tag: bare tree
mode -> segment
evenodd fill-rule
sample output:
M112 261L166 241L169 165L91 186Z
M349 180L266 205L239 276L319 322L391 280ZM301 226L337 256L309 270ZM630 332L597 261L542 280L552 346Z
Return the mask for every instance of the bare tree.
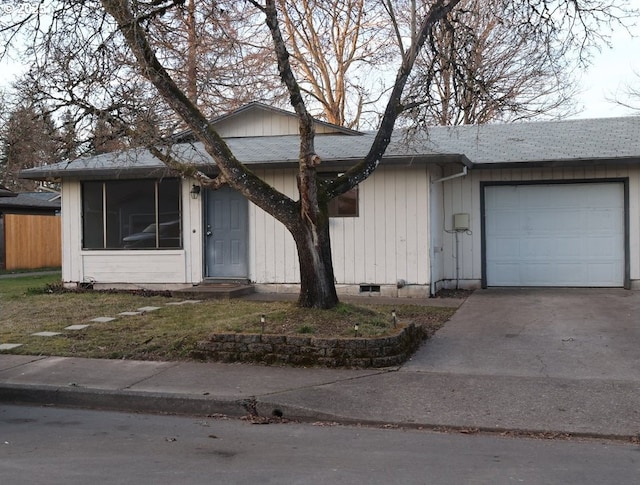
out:
M621 88L622 95L618 94L612 95L607 100L611 102L628 109L632 112L639 113L640 111L640 86L640 72L634 72L635 78L635 83L628 83Z
M325 181L318 179L316 168L321 161L314 149L314 123L304 100L303 90L295 77L288 46L281 30L277 0L247 0L262 14L271 37L279 75L299 120L298 200L294 200L269 185L240 163L209 121L205 114L171 76L163 47L156 36L167 30L171 17L164 14L180 7L182 0L125 0L77 1L58 1L48 24L37 23L32 52L38 55L37 67L46 69L50 60L68 66L58 87L59 102L81 106L89 113L107 115L110 123L121 121L124 128L137 129L136 112L147 100L159 103L159 109L172 110L189 128L215 161L218 175L211 178L184 161L173 159L170 152L150 144L152 152L170 166L214 189L224 185L232 187L283 224L292 235L297 248L300 267L301 288L298 304L305 307L332 308L338 301L334 281L329 234L328 201L352 189L369 177L380 163L391 138L397 118L405 108L402 98L417 58L436 28L462 0L434 0L418 17L414 1L400 2L384 1L400 52L400 61L376 135L366 156L343 174ZM574 43L589 43L595 33L588 20L604 21L612 19L611 11L599 7L601 0L520 0L515 3L529 22L541 31L563 27L562 19L571 19L576 26L569 40ZM35 25L28 22L42 19L36 16L0 26L0 31L11 33ZM396 4L413 12L408 28L404 29L397 20ZM148 94L151 85L159 95L158 99ZM73 74L80 76L81 81L73 81ZM130 104L122 104L123 99L131 100Z
M278 0L286 42L291 51L293 69L298 74L301 91L310 97L310 107L319 106L322 118L331 123L352 128L358 128L363 114L376 109L379 101L382 81L380 73L385 71L393 57L397 57L397 49L393 42L393 32L390 28L380 1L376 0Z
M205 115L212 117L231 111L251 101L260 101L272 104L279 103L284 99L285 91L280 83L274 65L275 61L273 50L268 48L269 39L258 11L247 3L230 0L187 0L163 13L163 22L148 22L149 38L156 48L167 70L178 85L182 87L189 98Z
M98 116L89 139L89 146L87 151L92 154L101 154L115 152L127 148L126 137L121 131L114 127L103 117Z
M542 28L544 24L529 21L532 14L539 10L542 18L553 18L561 12L553 12L544 2L526 3L503 0L463 0L458 8L449 13L432 33L418 63L407 98L407 103L415 107L410 114L413 120L425 125L483 124L492 121L512 121L541 116L562 117L572 113L576 82L570 75L575 68L576 55L580 55L583 44L567 42L568 30Z

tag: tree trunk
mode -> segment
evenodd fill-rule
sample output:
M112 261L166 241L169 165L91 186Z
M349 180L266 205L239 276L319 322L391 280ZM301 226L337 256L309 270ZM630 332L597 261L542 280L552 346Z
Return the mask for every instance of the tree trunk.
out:
M299 306L309 308L318 308L327 309L335 307L339 302L336 291L332 262L329 229L329 218L324 211L325 216L319 218L318 224L312 224L310 220L302 221L294 228L290 228L296 244L300 268L300 280L301 284L298 302Z

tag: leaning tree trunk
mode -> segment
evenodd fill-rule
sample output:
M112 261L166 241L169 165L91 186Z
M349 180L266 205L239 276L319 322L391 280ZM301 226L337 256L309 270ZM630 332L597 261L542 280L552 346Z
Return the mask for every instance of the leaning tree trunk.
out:
M339 302L336 291L332 261L329 231L329 220L328 216L320 217L315 225L307 219L302 221L294 227L289 229L296 243L300 269L300 289L298 305L302 307L327 309L335 307Z

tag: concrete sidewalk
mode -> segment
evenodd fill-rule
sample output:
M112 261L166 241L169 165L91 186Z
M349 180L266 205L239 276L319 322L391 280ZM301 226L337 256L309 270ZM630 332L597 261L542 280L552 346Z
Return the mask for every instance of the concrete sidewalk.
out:
M261 417L269 417L277 409L288 419L501 432L528 432L552 435L562 434L639 440L640 436L640 327L636 321L640 310L640 293L618 289L493 289L474 292L440 331L423 345L409 361L397 368L359 370L276 367L238 364L104 360L0 354L0 402L20 402L147 412L242 416L255 408ZM434 303L457 306L457 302L446 299ZM259 295L252 298L282 298L282 295Z
M223 414L233 416L248 415L247 408L255 405L260 416L271 416L275 409L280 410L285 418L309 421L325 421L502 432L509 431L629 439L640 437L640 384L636 381L458 374L416 371L409 368L366 370L312 369L209 363L130 361L8 355L0 355L0 403L31 403L134 411L204 415Z

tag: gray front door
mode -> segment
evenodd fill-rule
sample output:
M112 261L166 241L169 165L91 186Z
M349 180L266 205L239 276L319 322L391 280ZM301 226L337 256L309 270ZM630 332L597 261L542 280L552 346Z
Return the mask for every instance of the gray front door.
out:
M217 190L205 190L205 278L235 279L246 279L248 275L247 260L247 250L248 202L241 194L230 188L224 187Z

